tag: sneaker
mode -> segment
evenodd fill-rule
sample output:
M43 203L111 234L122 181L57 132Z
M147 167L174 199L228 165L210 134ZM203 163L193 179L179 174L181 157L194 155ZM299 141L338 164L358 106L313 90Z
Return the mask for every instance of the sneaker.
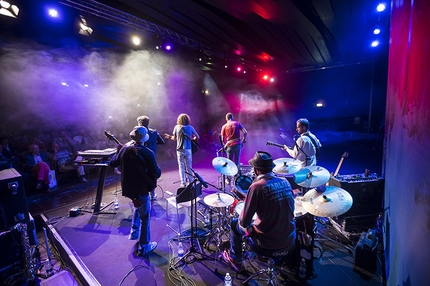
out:
M242 262L236 262L230 255L228 250L224 250L221 256L222 260L226 263L234 270L239 273L244 271L244 267Z
M84 182L88 182L88 180L84 177L83 176L79 178L82 180L80 181Z
M133 232L129 234L128 239L131 240L137 240L139 237L139 233L137 232Z
M157 195L156 194L153 196L151 196L150 200L153 201L157 199Z
M148 254L154 250L157 246L158 245L157 242L150 242L146 245L141 247L141 248L138 253L138 256L144 256Z

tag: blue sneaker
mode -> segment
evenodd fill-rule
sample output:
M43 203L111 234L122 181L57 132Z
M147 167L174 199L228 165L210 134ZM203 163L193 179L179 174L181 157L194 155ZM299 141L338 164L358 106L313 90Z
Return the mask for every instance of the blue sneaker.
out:
M141 248L138 253L138 256L144 256L148 254L154 250L157 246L158 245L157 242L151 242L146 245L142 245Z

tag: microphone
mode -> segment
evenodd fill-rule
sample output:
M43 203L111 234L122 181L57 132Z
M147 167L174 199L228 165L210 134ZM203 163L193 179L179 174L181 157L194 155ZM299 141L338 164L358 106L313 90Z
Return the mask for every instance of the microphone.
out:
M208 184L202 179L202 177L191 168L191 170L197 178L202 184L205 188L208 188Z

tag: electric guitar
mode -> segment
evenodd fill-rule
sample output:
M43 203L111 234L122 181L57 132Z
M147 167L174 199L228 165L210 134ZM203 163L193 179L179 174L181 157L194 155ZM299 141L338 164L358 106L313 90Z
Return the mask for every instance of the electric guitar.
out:
M267 140L266 145L279 147L282 148L285 146L285 145L272 142L273 141L268 141Z
M117 143L117 144L121 144L122 145L116 137L107 131L105 129L104 133L105 135L108 139L113 141Z
M336 169L335 174L334 172L333 177L336 177L337 176L342 164L344 160L344 158L348 157L349 153L348 152L344 152Z

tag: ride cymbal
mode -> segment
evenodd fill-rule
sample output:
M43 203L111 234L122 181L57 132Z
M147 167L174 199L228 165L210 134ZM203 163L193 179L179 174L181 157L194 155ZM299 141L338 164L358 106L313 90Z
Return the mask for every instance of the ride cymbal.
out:
M302 169L294 174L294 180L297 185L307 188L314 188L325 184L330 178L330 174L327 169L324 168L319 166L307 166Z
M204 202L208 205L212 207L227 207L233 204L234 200L234 199L231 195L224 193L218 193L214 194L211 194L204 197Z
M300 161L290 158L279 158L273 161L275 165L274 169L273 167L273 171L277 174L293 174L297 172L302 168L301 163Z
M228 176L233 176L237 174L238 170L238 168L234 162L227 158L223 157L217 157L213 159L212 164L215 169L222 174Z
M301 200L302 201L302 205L305 210L313 215L321 217L333 217L341 215L348 211L352 207L353 201L352 196L345 190L338 187L332 186L327 186L325 192L320 192L315 189L311 189L305 194Z

